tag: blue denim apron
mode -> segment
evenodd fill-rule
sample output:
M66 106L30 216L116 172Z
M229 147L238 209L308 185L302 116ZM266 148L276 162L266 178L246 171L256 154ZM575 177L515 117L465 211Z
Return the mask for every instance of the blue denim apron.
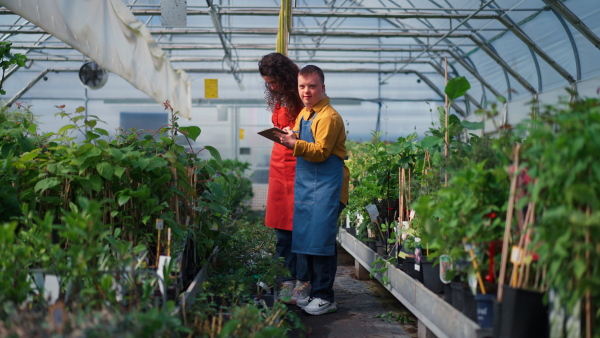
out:
M331 154L325 161L316 163L305 160L301 157L297 157L294 191L294 208L292 252L311 255L327 256L335 254L338 215L343 179L343 160L337 156ZM307 142L314 143L314 138L311 129L312 121L302 119L300 125L299 138Z

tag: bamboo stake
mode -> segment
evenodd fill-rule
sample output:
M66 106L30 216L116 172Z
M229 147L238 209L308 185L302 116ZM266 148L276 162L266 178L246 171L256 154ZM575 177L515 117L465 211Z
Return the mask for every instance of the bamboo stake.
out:
M523 247L523 257L524 259L529 256L530 252L528 248L531 242L530 238L532 231L533 220L532 222L533 214L533 210L535 207L535 203L531 202L528 207L527 213L525 218L523 231L525 231ZM519 268L518 281L516 285L517 288L521 288L524 281L523 280L524 275L525 265L529 265L522 262Z
M515 194L517 177L518 173L518 169L519 155L520 144L517 143L514 148L514 156L513 165L515 169L512 177L511 182L508 207L503 241L502 254L500 272L498 287L497 299L500 303L502 301L503 289L502 287L504 283L506 272L506 266L508 255L508 247L510 239L510 230L512 222L512 218L514 206Z
M530 214L531 208L531 204L530 202L523 224L523 231L520 237L519 243L516 248L522 252L519 255L519 262L513 262L514 266L512 270L511 277L509 283L511 287L517 287L517 276L519 276L518 271L522 264L523 258L525 257L524 252L524 244L526 236L525 230L528 226L531 213Z
M409 168L408 172L408 176L407 193L408 197L407 198L407 207L409 202L410 203L412 195L411 194L411 171Z
M530 207L532 210L529 220L525 244L525 258L532 254L529 248L531 243L531 239L533 228L534 223L535 225L535 202L532 202ZM522 288L524 283L529 279L529 273L531 264L531 260L528 264L524 264L520 271L518 287ZM524 281L523 279L524 276Z
M170 255L171 239L171 229L170 226L167 230L168 236L167 235L168 241L167 245L168 249L167 252L167 256L172 256Z
M476 259L473 248L473 245L467 242L467 237L463 238L463 245L465 249L469 254L471 258L472 264L475 270L479 286L482 293L482 294L486 294L486 290L484 284L483 285L483 280L479 271L478 265Z

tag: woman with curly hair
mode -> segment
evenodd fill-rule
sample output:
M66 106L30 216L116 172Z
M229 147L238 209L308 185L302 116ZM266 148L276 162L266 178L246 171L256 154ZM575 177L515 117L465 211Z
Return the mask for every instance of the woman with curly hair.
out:
M265 222L267 226L275 229L277 240L276 248L278 257L283 258L284 264L290 271L290 277L281 278L278 300L288 304L295 304L296 300L307 298L310 293L310 287L307 267L305 261L299 260L296 254L291 252L292 240L292 230L294 203L294 184L296 160L291 150L281 144L274 142L270 159L268 191ZM265 81L265 97L268 104L268 110L272 111L271 119L274 126L282 129L287 127L292 128L295 124L296 118L304 106L298 94L298 77L299 69L297 65L287 57L279 53L272 53L262 57L258 64L260 73Z

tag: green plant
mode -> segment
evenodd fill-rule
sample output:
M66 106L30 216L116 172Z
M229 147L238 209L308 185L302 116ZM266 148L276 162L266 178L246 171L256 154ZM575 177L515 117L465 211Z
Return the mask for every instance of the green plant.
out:
M374 261L371 266L372 268L370 274L370 278L374 278L376 274L385 274L388 270L388 264L395 264L396 260L396 257L385 258L380 256L378 256ZM389 279L387 275L383 275L381 282L384 286L390 285Z
M98 126L102 123L96 116L83 114L84 109L79 107L72 113L65 112L64 106L60 106L58 115L71 121L56 133L49 133L38 136L35 124L26 119L19 124L16 117L7 118L0 129L6 136L0 139L0 147L5 155L1 168L6 176L0 175L10 191L16 193L18 203L28 203L28 209L41 216L49 212L56 216L62 209L69 210L77 196L84 196L90 199L111 200L103 209L102 222L112 230L117 224L129 240L154 248L159 238L153 230L156 219L162 219L167 227L173 229L174 249L180 251L185 238L194 237L200 257L207 257L212 248L212 229L225 220L229 210L223 205L224 198L219 185L213 182L222 164L217 150L208 145L196 152L191 146L190 140L194 140L201 133L198 127L178 127L176 114L167 102L164 107L171 110L172 115L171 122L150 135L135 131L121 131L114 140L108 139L108 132ZM198 159L198 153L204 150L210 151L214 158L207 161ZM80 143L71 135L77 131L84 139ZM157 259L156 253L150 252L149 257L154 263ZM26 135L33 135L23 139L20 134ZM188 149L178 143L188 144ZM196 232L204 234L196 237Z
M529 134L523 145L523 166L535 182L529 189L530 201L535 203L536 221L533 225L533 241L528 251L539 254L540 263L546 267L545 282L546 287L554 290L571 313L578 302L599 304L600 298L600 264L598 242L600 235L600 220L598 213L600 206L600 168L597 155L600 149L600 100L596 98L577 98L571 102L563 102L554 106L546 106L541 114L520 127ZM593 323L596 333L600 328L600 314L587 312L588 319Z
M257 293L257 283L262 282L273 288L277 277L289 275L289 270L285 269L281 261L276 257L275 250L276 237L273 229L266 227L260 215L248 213L247 216L225 225L219 232L216 243L221 249L216 261L211 267L209 277L204 285L207 292L226 299L232 303L244 302L252 295Z
M0 79L0 94L4 95L7 93L3 88L3 84L5 77L6 72L9 68L17 65L21 67L25 65L25 61L27 60L26 56L19 53L15 54L11 53L12 42L2 41L0 44L0 67L2 70L2 75Z
M249 211L248 202L253 198L252 183L246 172L250 168L250 164L246 162L242 162L235 160L225 159L222 163L222 169L220 174L215 178L213 190L219 189L222 193L222 205L229 210L233 217L243 214Z
M412 324L416 322L413 316L409 313L408 312L395 314L391 311L388 312L383 314L373 316L375 317L373 318L378 318L382 320L382 321L386 321L390 323L397 322L403 325L408 324Z

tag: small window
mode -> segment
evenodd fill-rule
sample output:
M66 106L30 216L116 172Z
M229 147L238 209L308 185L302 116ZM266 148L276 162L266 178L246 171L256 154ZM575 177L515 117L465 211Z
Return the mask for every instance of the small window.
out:
M244 147L240 148L240 155L250 155L251 152L249 147Z

